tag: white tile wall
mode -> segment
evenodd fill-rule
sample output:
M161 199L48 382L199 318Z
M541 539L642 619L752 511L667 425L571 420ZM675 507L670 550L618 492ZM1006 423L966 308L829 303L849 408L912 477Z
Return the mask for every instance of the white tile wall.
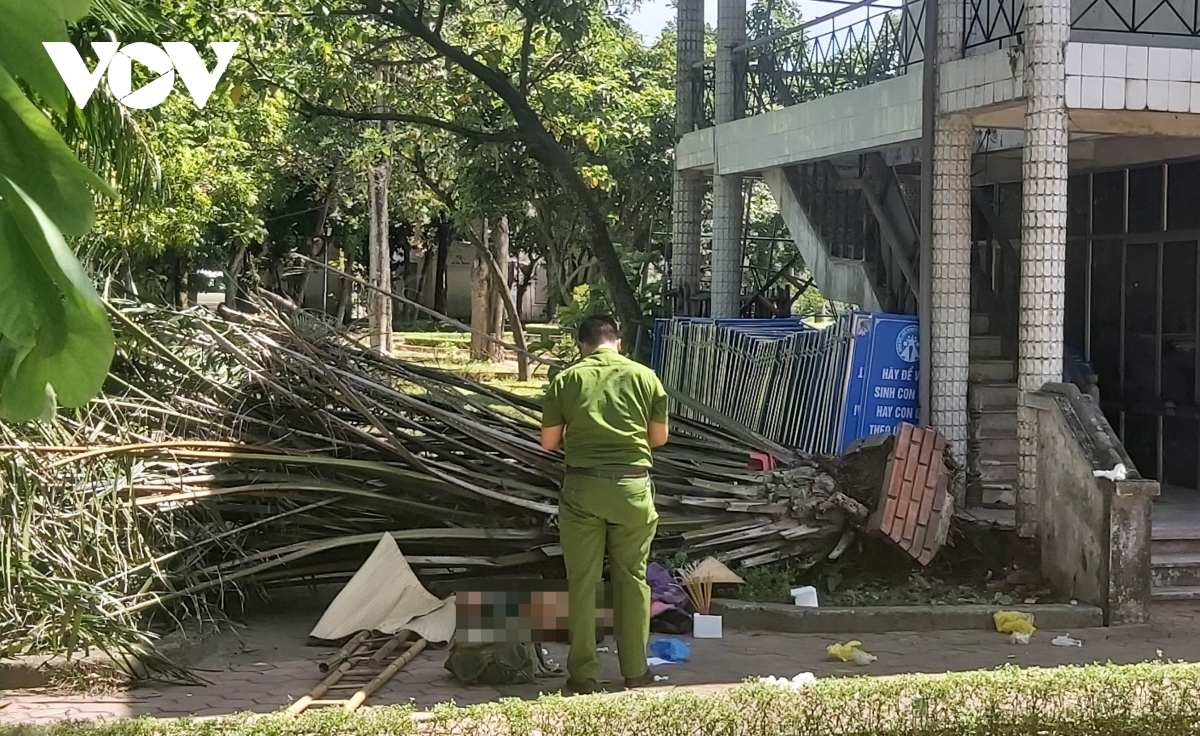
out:
M1166 81L1170 79L1170 49L1158 47L1149 47L1148 54L1148 79Z
M1191 51L1187 49L1170 49L1169 74L1169 81L1190 81L1191 77Z
M1082 44L1074 43L1069 43L1067 46L1065 59L1067 75L1078 75L1082 74Z
M1068 108L1081 108L1081 84L1082 78L1079 76L1068 76L1066 82L1066 104Z
M1068 43L1066 56L1068 64L1067 89L1067 106L1089 109L1105 109L1152 110L1178 112L1200 112L1200 58L1200 50L1085 43Z
M1085 75L1093 75L1100 76L1103 74L1104 62L1104 45L1087 43L1082 45L1082 63L1083 67L1082 72Z
M1163 111L1168 110L1169 99L1170 95L1169 90L1169 82L1161 80L1149 80L1147 88L1147 105L1150 110Z
M1126 77L1130 79L1144 80L1148 79L1148 47L1142 46L1132 46L1127 49L1126 59L1127 63Z
M1125 78L1105 77L1103 80L1103 108L1113 110L1125 109L1126 103L1126 93Z
M1171 81L1169 84L1169 92L1168 111L1173 112L1186 112L1190 111L1191 101L1191 83L1184 81Z
M1126 81L1126 90L1125 95L1126 109L1135 110L1144 110L1147 106L1147 81L1142 79L1130 79Z
M1125 76L1127 71L1126 53L1127 47L1123 45L1108 44L1103 47L1104 51L1103 76L1108 77L1119 78Z

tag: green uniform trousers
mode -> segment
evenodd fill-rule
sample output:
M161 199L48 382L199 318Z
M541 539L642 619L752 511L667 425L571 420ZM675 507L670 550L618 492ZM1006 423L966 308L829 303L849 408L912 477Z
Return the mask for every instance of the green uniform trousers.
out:
M657 528L658 515L653 503L653 486L648 478L609 478L569 475L565 478L560 503L560 538L568 580L570 650L567 665L570 680L576 684L599 679L600 665L596 650L597 615L596 606L602 581L604 557L607 549L613 594L614 631L622 676L627 679L642 677L647 672L646 657L649 635L651 593L645 578L650 549Z

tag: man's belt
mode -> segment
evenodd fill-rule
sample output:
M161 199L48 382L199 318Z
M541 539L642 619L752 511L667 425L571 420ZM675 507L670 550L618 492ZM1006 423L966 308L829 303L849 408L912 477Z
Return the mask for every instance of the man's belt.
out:
M567 468L565 473L569 476L580 476L618 480L644 478L649 476L648 470L642 468L631 467L627 468Z

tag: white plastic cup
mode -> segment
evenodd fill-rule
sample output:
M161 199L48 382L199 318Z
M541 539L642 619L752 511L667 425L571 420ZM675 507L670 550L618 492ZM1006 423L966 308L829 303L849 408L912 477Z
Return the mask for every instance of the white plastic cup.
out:
M810 585L791 589L790 593L794 600L794 604L799 607L818 607L818 603L817 590Z

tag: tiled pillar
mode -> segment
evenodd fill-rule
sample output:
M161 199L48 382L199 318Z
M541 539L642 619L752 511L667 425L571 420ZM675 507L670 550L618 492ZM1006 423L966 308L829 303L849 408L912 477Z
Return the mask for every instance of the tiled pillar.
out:
M686 294L695 294L699 289L702 260L701 245L701 222L705 180L700 173L675 169L673 176L672 222L672 254L671 265L672 285ZM700 122L703 87L703 70L695 66L704 57L704 0L677 0L677 68L676 91L676 135L678 139L695 129Z
M740 316L740 302L742 261L743 199L742 177L735 175L716 175L713 184L713 240L711 262L711 315L714 319ZM715 124L728 123L741 117L744 113L745 95L744 65L733 49L746 41L746 0L718 0L718 18L715 78Z
M935 124L933 171L933 218L932 245L930 395L931 422L944 435L953 454L960 464L965 464L967 447L967 393L970 351L971 179L973 128L967 117L939 115ZM945 63L961 58L963 35L963 3L959 0L939 0L937 62L940 70Z
M967 392L970 354L971 248L971 175L973 128L969 120L962 116L939 117L935 132L933 241L932 246L931 421L944 435L955 458L965 464L967 443Z
M1018 408L1018 433L1020 457L1017 509L1018 532L1024 536L1036 534L1037 454L1037 415L1026 398L1046 383L1062 381L1068 165L1068 123L1065 102L1065 47L1069 36L1070 0L1026 0L1025 67L1024 75L1027 104L1022 175L1023 182L1018 382L1020 401Z

